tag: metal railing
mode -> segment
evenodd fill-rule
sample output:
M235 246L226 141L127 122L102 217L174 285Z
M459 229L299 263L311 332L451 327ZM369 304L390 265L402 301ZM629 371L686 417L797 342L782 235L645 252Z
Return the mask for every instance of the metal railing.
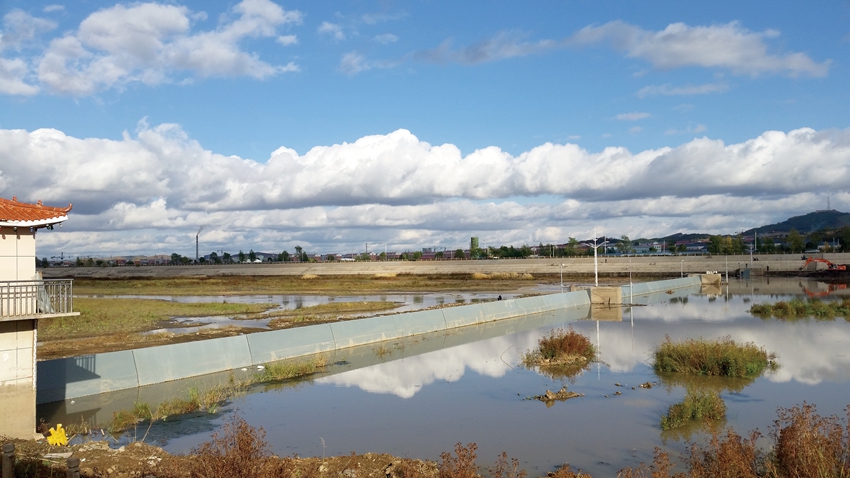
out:
M0 317L36 317L40 315L56 315L71 314L73 310L73 279L58 279L56 280L2 281L0 281Z

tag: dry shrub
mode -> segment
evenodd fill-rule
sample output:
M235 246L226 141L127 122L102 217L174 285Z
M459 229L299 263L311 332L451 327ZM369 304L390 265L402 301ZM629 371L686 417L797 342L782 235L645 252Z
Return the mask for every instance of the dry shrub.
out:
M523 273L521 277L520 278L524 280L532 280L534 279L533 275L532 275L528 273Z
M585 473L580 470L576 472L572 470L570 464L564 464L553 472L548 472L546 477L553 478L592 478L591 475Z
M596 351L589 338L575 331L570 327L566 329L560 328L550 330L549 335L538 340L538 350L527 353L524 359L525 365L538 365L542 363L555 363L570 364L591 362L595 357Z
M295 469L292 458L279 458L272 456L265 438L265 431L261 428L255 429L239 416L235 416L224 427L222 436L217 432L213 433L211 441L205 443L192 451L196 456L189 467L189 474L192 478L273 477L289 477Z
M302 280L310 280L317 279L318 277L317 275L313 274L303 274L301 277Z
M425 461L406 458L392 462L385 471L387 478L433 478L437 475L436 464L432 461Z
M674 466L669 457L668 453L663 451L659 447L655 447L654 453L653 464L651 465L642 464L635 468L629 467L619 471L616 478L670 478L670 472ZM672 474L672 478L684 478L688 475L682 473Z
M376 273L373 277L377 279L386 278L393 278L397 277L397 273Z
M499 456L494 466L489 469L491 478L526 478L528 472L519 469L519 460L515 458L508 458L507 452L502 452Z
M756 447L756 440L760 435L758 431L751 432L750 437L745 439L729 428L726 432L726 436L722 440L718 433L712 433L709 443L704 448L692 443L687 460L690 477L695 478L729 477L752 478L757 478L762 458Z
M439 478L478 478L477 467L475 463L477 446L475 443L469 443L465 448L459 441L455 446L455 456L448 452L445 452L440 455L442 462L438 465L439 473Z
M477 272L472 274L472 279L479 280L486 280L491 278L488 274L480 273Z
M769 476L784 477L850 477L850 405L844 410L848 413L847 422L843 426L837 416L822 417L816 413L815 405L804 402L802 406L796 406L789 409L779 408L778 413L779 417L772 428L771 435L775 442L774 452L766 464Z

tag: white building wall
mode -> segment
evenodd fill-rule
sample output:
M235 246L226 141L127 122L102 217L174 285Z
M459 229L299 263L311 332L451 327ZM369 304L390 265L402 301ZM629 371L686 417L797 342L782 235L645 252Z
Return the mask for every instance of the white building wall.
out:
M35 262L36 256L35 233L24 227L18 227L16 232L13 227L0 227L0 281L17 280L32 280L35 275Z
M10 320L0 316L0 404L0 435L29 439L33 438L35 431L35 373L37 325L36 319ZM0 227L0 281L32 280L36 276L35 259L36 255L35 240L35 233L27 227L18 227L16 232L13 227Z

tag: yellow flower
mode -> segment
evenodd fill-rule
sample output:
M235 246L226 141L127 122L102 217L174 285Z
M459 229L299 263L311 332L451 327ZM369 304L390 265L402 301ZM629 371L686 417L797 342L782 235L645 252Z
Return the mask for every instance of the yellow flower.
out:
M49 429L50 434L47 438L48 443L53 446L57 445L62 446L66 446L68 443L68 439L65 431L61 424L56 424L58 425L54 428Z

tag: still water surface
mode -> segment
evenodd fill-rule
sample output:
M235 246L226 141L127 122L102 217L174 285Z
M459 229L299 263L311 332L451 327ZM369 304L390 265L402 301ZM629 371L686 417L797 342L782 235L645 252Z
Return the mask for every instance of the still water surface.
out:
M397 313L414 311L447 304L471 304L496 300L500 296L505 299L515 298L518 294L510 293L462 292L454 293L441 292L437 293L403 293L339 296L317 295L279 294L221 296L117 295L81 295L77 297L162 300L183 303L199 303L220 302L258 304L277 304L269 312L284 310L294 310L337 302L394 302L397 307L385 313ZM221 328L231 326L259 329L268 329L269 318L252 319L248 320L233 316L220 315L200 317L173 317L160 328L151 330L145 333L152 334L166 332L177 334L195 333L200 330ZM554 292L550 289L540 288L539 293ZM373 315L367 313L355 314L366 316Z
M386 344L381 354L375 345L369 366L347 361L333 368L329 375L293 386L265 387L228 405L217 415L204 414L155 426L148 438L171 452L189 452L236 412L254 426L263 426L273 450L280 455L325 456L377 451L416 458L438 459L441 452L451 451L457 442L478 444L479 464L491 465L502 450L519 460L532 476L540 476L566 462L596 476L615 476L618 469L650 460L656 445L678 454L685 450L687 440L700 440L704 435L697 432L662 433L659 426L660 415L684 397L685 385L656 377L649 363L652 351L668 335L673 339L730 337L739 342L753 342L778 355L779 370L750 382L712 382L727 404L726 424L742 433L757 428L765 432L776 417L776 407L790 407L806 401L817 405L820 414L845 416L843 410L850 402L850 323L844 320L783 322L752 317L747 311L752 304L803 297L803 282L771 279L770 283L736 281L713 294L689 293L660 296L647 305L625 308L610 321L576 320L576 312L548 316L543 326L528 330L518 321L497 332L480 332L481 339L451 347L451 338L428 338L434 350L418 353L424 342ZM601 361L571 381L551 378L520 366L521 356L552 328L568 325L590 337L601 349ZM586 396L548 406L526 398L565 386ZM651 389L636 388L640 382L659 383ZM809 282L808 289L820 286Z

